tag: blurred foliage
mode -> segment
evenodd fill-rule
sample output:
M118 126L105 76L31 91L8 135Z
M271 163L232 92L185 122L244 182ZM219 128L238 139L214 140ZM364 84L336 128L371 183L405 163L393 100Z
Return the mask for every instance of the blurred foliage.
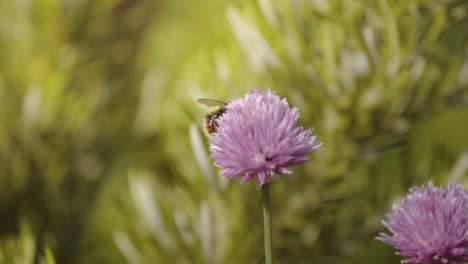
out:
M468 185L468 2L463 0L291 1L200 1L195 5L188 1L103 0L99 1L71 0L14 1L0 0L0 155L0 263L263 263L261 196L252 184L241 185L221 177L209 158L207 142L201 131L202 116L207 109L196 104L197 97L209 97L222 100L239 97L252 88L272 89L300 109L302 125L315 128L319 139L324 142L323 149L312 155L313 162L295 168L292 175L272 185L273 220L275 257L278 263L399 263L393 249L372 239L383 229L380 220L393 202L411 187L432 179L441 184L449 180Z
M44 264L56 264L50 248L46 246L42 243L38 243L35 239L35 235L30 228L26 223L23 222L18 225L20 225L20 231L17 237L9 238L4 238L0 243L0 263L18 263L31 264L35 263ZM41 254L37 254L35 253L41 250Z

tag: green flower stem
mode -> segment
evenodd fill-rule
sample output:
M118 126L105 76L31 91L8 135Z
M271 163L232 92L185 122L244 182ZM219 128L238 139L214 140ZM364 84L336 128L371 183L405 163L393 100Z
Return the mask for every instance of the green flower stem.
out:
M265 256L265 263L268 264L273 264L272 243L272 230L271 211L270 198L269 185L270 184L266 183L262 185L263 206L264 224L264 234Z

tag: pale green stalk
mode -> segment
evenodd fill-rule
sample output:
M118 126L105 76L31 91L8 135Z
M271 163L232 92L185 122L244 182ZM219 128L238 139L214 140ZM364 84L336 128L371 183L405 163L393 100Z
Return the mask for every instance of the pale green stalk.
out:
M263 206L264 224L264 234L265 256L265 263L268 264L273 264L272 241L272 228L270 198L269 185L270 184L266 183L262 185Z

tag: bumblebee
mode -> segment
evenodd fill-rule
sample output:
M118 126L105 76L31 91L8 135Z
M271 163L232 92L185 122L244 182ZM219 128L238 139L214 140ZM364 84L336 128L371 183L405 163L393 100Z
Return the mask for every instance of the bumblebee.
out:
M207 106L211 106L211 108L207 113L204 120L204 130L205 134L209 137L216 133L219 126L217 122L217 121L223 114L227 112L227 110L225 107L228 103L212 99L205 98L201 98L196 101L199 103Z

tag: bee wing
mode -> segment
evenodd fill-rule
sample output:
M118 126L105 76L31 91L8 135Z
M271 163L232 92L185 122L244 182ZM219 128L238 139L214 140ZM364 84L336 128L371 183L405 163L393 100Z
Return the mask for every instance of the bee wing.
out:
M201 98L197 100L198 103L209 106L218 106L222 105L223 106L227 104L227 103L220 101L212 99L206 98Z

